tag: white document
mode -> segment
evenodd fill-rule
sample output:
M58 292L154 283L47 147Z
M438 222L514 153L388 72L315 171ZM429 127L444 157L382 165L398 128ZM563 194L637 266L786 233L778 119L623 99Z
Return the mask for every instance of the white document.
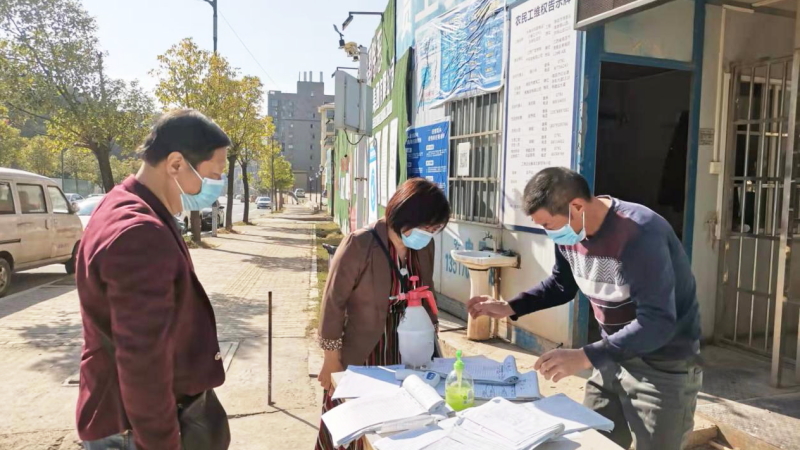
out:
M437 424L383 438L375 443L376 450L505 450L513 450L493 442L485 437L477 435L455 425L458 419L448 419Z
M552 438L559 436L564 430L564 426L558 419L544 415L537 414L521 405L514 404L504 399L496 398L478 407L465 411L462 416L462 422L457 426L477 435L482 436L500 445L519 450L534 448Z
M457 145L457 176L463 176L468 177L470 174L470 164L471 142L462 142Z
M516 384L520 378L520 374L517 368L516 361L513 355L508 355L502 363L483 357L471 357L461 358L465 366L464 370L472 377L475 382L480 382L490 384ZM435 358L431 364L430 370L446 376L452 371L455 358Z
M450 431L442 428L438 425L432 425L412 430L378 440L373 446L378 450L419 450L424 449L437 442L447 437Z
M537 400L542 398L541 394L539 390L538 377L536 371L530 371L519 376L519 381L514 385L505 385L476 382L474 386L475 394L475 399L488 400L498 397L513 401L516 400ZM446 383L440 382L436 387L438 392L441 396L445 396Z
M593 429L605 431L611 431L614 427L613 422L579 403L575 402L564 394L559 394L530 403L527 403L522 406L537 413L537 415L550 417L562 422L565 426L565 433L570 433Z
M562 423L532 413L521 405L515 405L503 399L495 399L487 404L462 412L458 418L441 421L436 425L427 426L423 428L409 431L379 440L375 445L377 450L526 450L533 449L541 444L558 436L564 428Z
M400 388L401 382L396 379L396 371L404 368L403 364L393 366L349 366L341 380L334 391L332 400L357 398L371 394L392 392Z
M343 403L322 415L322 419L329 430L335 446L345 446L369 432L374 431L378 432L401 431L421 427L445 418L450 410L433 388L416 376L410 376L403 383L402 389L398 389L394 392L369 395Z

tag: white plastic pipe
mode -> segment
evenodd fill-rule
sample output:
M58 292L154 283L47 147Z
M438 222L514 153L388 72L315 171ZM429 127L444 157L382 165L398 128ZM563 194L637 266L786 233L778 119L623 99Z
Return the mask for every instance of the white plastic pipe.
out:
M723 4L721 18L719 44L719 49L717 73L717 84L716 103L714 125L715 123L714 136L714 145L711 162L719 162L720 148L720 139L722 124L722 106L723 86L724 64L725 40L727 9Z
M751 14L755 12L754 10L749 8L730 5L722 5L722 11L720 29L718 62L717 73L717 89L715 115L714 144L711 162L717 163L720 161L721 145L721 133L723 117L722 105L723 91L724 85L723 81L724 77L724 59L725 52L727 12L728 10Z

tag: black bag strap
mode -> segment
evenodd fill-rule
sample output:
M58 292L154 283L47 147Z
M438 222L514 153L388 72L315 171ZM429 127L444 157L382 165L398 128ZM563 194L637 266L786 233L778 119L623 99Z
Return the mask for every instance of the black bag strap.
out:
M389 251L375 229L371 227L369 230L379 245L386 257L389 264L391 270L394 272L402 287L403 293L409 292L407 281L407 277L403 276L396 264L393 260Z

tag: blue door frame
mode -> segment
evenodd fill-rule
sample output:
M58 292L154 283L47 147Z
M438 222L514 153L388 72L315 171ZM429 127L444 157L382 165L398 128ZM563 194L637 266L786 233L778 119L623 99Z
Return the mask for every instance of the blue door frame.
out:
M692 61L688 62L618 54L604 52L604 26L594 27L585 33L584 45L583 82L584 90L578 101L582 101L583 111L581 120L583 131L575 162L577 169L587 180L590 186L594 187L595 183L599 98L600 94L601 62L610 62L687 71L692 73L690 100L689 138L687 157L686 198L683 229L683 245L691 261L694 232L700 106L702 83L702 68L705 26L705 10L706 0L695 0L693 36ZM577 314L573 314L573 347L577 348L587 344L590 307L588 299L580 293Z

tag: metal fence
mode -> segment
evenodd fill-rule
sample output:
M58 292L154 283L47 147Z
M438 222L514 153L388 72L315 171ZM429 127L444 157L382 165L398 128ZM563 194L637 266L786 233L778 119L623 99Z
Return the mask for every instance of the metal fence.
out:
M728 113L721 236L719 301L715 336L720 341L773 359L773 384L778 384L784 361L795 365L800 380L800 351L798 325L800 318L800 268L793 248L800 239L797 202L798 160L792 157L798 144L793 137L796 121L796 99L792 100L792 58L782 58L745 65L733 65Z
M452 219L489 224L499 224L501 152L502 152L502 129L504 106L504 96L502 91L449 102L446 106L446 113L451 119L449 177L449 198L452 210ZM458 176L457 148L461 143L470 143L469 176Z

